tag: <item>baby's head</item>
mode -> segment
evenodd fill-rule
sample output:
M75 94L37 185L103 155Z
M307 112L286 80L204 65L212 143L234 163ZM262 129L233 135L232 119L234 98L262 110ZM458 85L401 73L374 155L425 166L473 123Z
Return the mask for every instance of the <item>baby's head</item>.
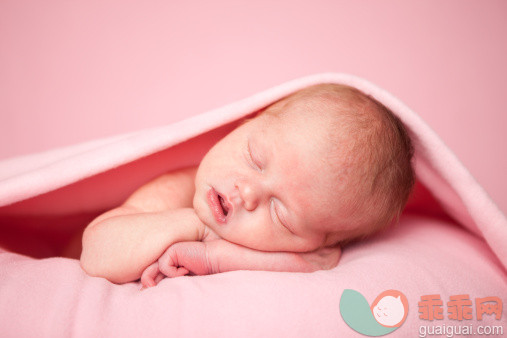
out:
M400 120L376 100L351 87L333 84L321 84L306 88L278 101L259 112L256 117L242 124L215 145L202 160L197 173L194 207L200 219L224 239L258 250L275 251L311 251L320 247L367 236L385 227L399 216L407 200L414 183L414 174L411 164L413 151L409 136Z

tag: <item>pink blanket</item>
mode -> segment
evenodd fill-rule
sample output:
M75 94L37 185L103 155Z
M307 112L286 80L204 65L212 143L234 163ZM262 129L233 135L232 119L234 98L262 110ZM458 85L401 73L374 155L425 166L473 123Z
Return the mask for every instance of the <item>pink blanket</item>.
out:
M417 336L424 326L450 325L501 326L507 331L505 315L498 319L492 314L478 318L476 298L497 297L505 303L507 296L507 222L505 217L454 155L420 117L389 93L362 79L347 74L318 74L285 83L243 100L174 124L11 159L0 162L0 336L69 336L120 335L235 336L362 336L348 327L340 314L340 297L345 289L358 290L370 303L384 290L397 289L407 296L409 307L406 322L392 335ZM416 151L415 166L418 180L415 191L397 227L363 242L346 247L338 266L331 270L306 274L250 271L238 271L207 276L165 279L156 287L140 292L138 283L115 285L104 279L89 277L82 272L77 260L61 258L65 243L98 214L119 204L140 185L167 171L197 163L209 148L235 126L240 119L284 96L308 85L325 82L343 83L354 86L377 99L397 114L412 132ZM472 318L461 321L453 319L445 304L455 295L468 295L473 305ZM443 303L443 319L426 320L419 304L425 295L438 295Z

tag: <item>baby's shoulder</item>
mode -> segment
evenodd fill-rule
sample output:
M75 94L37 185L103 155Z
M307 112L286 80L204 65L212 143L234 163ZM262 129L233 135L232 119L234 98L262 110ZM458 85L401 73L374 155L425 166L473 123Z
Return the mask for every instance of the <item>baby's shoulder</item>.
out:
M172 171L159 176L146 183L135 191L127 200L125 204L136 208L145 212L155 212L184 207L190 207L192 204L192 200L195 188L195 178L197 167L191 167Z
M195 177L196 177L197 167L190 167L176 170L164 174L147 183L148 184L152 183L153 185L157 185L158 187L167 188L178 186L191 184L194 185Z

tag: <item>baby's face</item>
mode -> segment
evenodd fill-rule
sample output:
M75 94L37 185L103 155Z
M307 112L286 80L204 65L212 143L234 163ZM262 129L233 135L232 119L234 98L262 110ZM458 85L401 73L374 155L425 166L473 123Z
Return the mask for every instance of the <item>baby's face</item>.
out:
M196 178L196 191L193 204L198 217L223 238L237 244L264 251L287 251L300 252L313 250L345 237L340 231L344 219L340 216L339 197L347 193L343 184L337 182L335 174L325 159L329 151L326 140L329 136L327 124L324 118L307 119L296 111L285 116L273 116L264 114L240 126L214 146L206 155L199 166Z

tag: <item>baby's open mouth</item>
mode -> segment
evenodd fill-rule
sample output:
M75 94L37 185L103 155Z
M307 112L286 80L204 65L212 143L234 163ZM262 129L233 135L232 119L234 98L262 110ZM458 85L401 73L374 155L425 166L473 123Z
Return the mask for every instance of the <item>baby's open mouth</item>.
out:
M210 188L207 193L207 199L209 206L216 221L223 224L227 223L227 216L231 210L231 206L224 197L219 194L214 188Z
M223 213L226 217L228 214L228 212L229 210L225 201L223 197L219 194L218 195L218 199L219 197L220 204L222 208Z

